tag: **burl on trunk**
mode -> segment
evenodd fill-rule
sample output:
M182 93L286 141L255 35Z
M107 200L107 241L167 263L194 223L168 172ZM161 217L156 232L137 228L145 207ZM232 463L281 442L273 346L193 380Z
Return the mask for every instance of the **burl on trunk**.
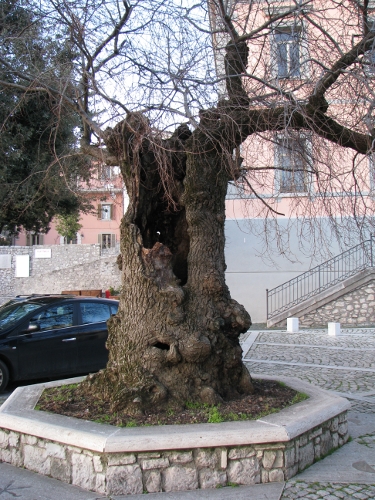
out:
M141 113L133 113L114 128L107 131L106 146L118 159L130 200L129 207L123 219L121 229L121 264L123 285L118 314L109 321L109 361L106 369L88 379L86 389L95 391L98 396L111 401L113 410L126 408L132 414L151 408L159 409L181 405L189 400L212 404L253 391L251 378L242 361L242 350L239 343L239 335L251 326L250 317L243 307L231 298L225 282L224 234L225 200L229 175L220 146L199 128L192 134L186 125L180 126L171 138L164 140L150 129L147 119Z

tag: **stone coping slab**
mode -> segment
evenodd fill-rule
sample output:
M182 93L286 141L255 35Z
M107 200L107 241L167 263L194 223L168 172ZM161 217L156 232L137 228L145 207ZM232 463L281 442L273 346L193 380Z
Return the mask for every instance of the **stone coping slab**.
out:
M252 377L267 380L276 380L282 382L296 390L307 394L309 399L258 420L209 424L172 425L130 428L121 428L35 410L35 406L45 388L80 382L85 377L79 377L17 388L0 409L0 428L9 430L68 445L102 453L147 452L161 450L174 450L246 445L283 442L289 441L294 438L349 409L350 404L346 399L294 378L262 375Z

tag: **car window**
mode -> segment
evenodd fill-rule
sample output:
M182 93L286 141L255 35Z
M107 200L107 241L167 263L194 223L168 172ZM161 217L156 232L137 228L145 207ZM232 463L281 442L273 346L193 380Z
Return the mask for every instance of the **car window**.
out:
M41 308L40 304L30 303L13 303L0 308L0 329L4 329L10 326L34 310Z
M113 305L112 304L110 305L111 313L112 315L117 313L118 311L119 304L118 303Z
M60 304L48 308L40 313L35 315L30 321L31 324L37 324L41 330L56 329L61 328L68 327L73 325L73 304Z
M80 303L80 307L82 320L82 324L94 323L98 322L107 321L111 314L110 309L108 305L103 303L86 302L84 303Z

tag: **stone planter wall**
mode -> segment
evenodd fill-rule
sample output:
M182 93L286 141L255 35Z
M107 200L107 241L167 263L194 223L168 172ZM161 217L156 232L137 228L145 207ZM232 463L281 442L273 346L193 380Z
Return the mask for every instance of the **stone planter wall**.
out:
M343 411L337 416L328 420L295 438L284 442L210 448L200 448L151 452L117 453L101 453L5 429L0 429L0 460L90 490L109 495L119 495L187 490L214 488L232 483L245 485L287 480L335 448L343 445L348 440L347 412Z

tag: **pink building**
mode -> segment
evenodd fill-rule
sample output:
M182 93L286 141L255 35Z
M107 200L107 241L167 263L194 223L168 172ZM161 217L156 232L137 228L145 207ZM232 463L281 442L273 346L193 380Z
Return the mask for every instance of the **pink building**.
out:
M116 247L120 240L120 225L122 217L127 206L127 196L118 167L112 167L102 166L98 169L94 178L90 180L90 184L82 184L82 190L90 200L94 208L91 213L86 214L82 213L79 223L83 226L78 232L76 238L72 243L79 244L100 244L102 248L111 248ZM38 234L21 232L14 242L18 246L41 245L59 245L68 243L63 238L56 229L56 224L52 221L50 231L46 234Z
M374 231L375 197L374 153L366 156L322 138L307 128L292 129L281 113L279 130L274 132L253 133L233 155L234 169L239 156L243 158L240 178L230 188L227 200L227 281L234 297L250 311L254 322L265 322L265 299L266 291L306 271L330 257L368 237ZM323 88L329 115L334 122L355 132L368 134L375 127L375 41L367 52L361 52L333 83L324 87L325 78L345 54L350 54L367 34L375 32L375 0L363 2L313 0L305 2L290 0L262 0L255 2L237 1L222 3L212 0L210 12L217 73L222 80L221 93L225 99L224 62L224 49L230 38L222 29L224 22L220 8L226 8L239 35L246 37L249 50L248 66L241 80L250 97L250 109L273 109L291 106L298 112L298 105L304 108L310 96Z

